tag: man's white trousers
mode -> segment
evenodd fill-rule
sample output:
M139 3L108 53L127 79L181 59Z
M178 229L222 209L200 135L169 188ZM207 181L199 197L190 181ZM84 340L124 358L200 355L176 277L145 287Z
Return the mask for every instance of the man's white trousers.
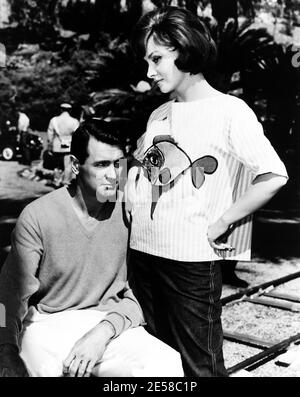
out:
M52 314L41 314L31 306L25 321L21 342L21 356L25 362L31 376L44 377L58 377L63 376L63 363L76 341L97 324L105 317L105 312L94 310L70 310ZM183 377L183 372L181 360L179 353L166 344L151 335L142 327L138 327L127 330L109 343L100 363L94 367L93 375L100 377Z

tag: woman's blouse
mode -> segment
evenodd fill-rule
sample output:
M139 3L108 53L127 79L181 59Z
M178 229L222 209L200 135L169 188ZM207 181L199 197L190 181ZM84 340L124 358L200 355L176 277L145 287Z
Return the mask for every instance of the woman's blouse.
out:
M132 214L132 226L130 248L157 256L183 261L208 261L226 258L237 260L250 260L252 223L250 216L237 223L228 240L236 250L226 253L212 249L207 240L208 226L217 220L249 186L256 176L267 173L272 173L287 177L287 173L285 167L263 132L262 126L251 109L242 99L229 95L221 94L214 97L188 102L169 101L154 111L149 119L146 132L139 141L135 157L142 162L145 153L153 144L153 138L158 135L171 135L180 149L181 153L185 153L190 160L191 166L171 183L159 189L149 182L148 175L143 169L132 169L129 175L128 193ZM201 167L197 170L203 178L202 186L195 187L192 178L192 166L199 158Z

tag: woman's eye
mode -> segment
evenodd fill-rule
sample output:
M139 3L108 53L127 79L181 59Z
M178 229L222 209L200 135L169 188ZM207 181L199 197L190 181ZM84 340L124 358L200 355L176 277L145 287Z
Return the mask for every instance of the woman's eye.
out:
M160 61L161 57L160 56L156 56L152 58L153 63L156 64Z

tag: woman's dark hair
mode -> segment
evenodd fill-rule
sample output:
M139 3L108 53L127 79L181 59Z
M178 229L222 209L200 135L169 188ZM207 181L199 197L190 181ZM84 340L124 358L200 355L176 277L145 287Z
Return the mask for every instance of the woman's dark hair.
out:
M131 36L131 45L134 52L138 57L145 57L147 42L151 36L155 43L178 51L179 55L175 62L175 64L179 70L193 74L204 73L210 69L214 64L216 60L217 52L216 45L212 38L208 29L198 16L183 8L168 6L151 11L142 16L135 26Z
M80 164L84 164L89 154L87 148L90 137L94 137L96 140L120 148L125 154L125 140L120 131L113 121L108 122L100 119L93 118L80 124L80 125L72 135L71 150L71 154L75 156L78 160Z

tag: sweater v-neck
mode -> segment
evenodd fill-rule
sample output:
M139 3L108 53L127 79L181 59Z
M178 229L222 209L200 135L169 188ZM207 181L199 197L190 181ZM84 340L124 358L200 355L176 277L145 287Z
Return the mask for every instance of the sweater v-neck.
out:
M105 221L111 218L104 219L100 221L95 218L97 222L97 224L93 227L91 229L86 226L84 222L77 213L75 208L74 207L74 203L72 202L72 198L69 193L67 187L66 187L62 190L64 190L64 194L67 196L66 205L66 206L71 214L72 213L73 217L80 226L80 228L82 231L89 239L93 237L96 233L99 227L102 226Z

